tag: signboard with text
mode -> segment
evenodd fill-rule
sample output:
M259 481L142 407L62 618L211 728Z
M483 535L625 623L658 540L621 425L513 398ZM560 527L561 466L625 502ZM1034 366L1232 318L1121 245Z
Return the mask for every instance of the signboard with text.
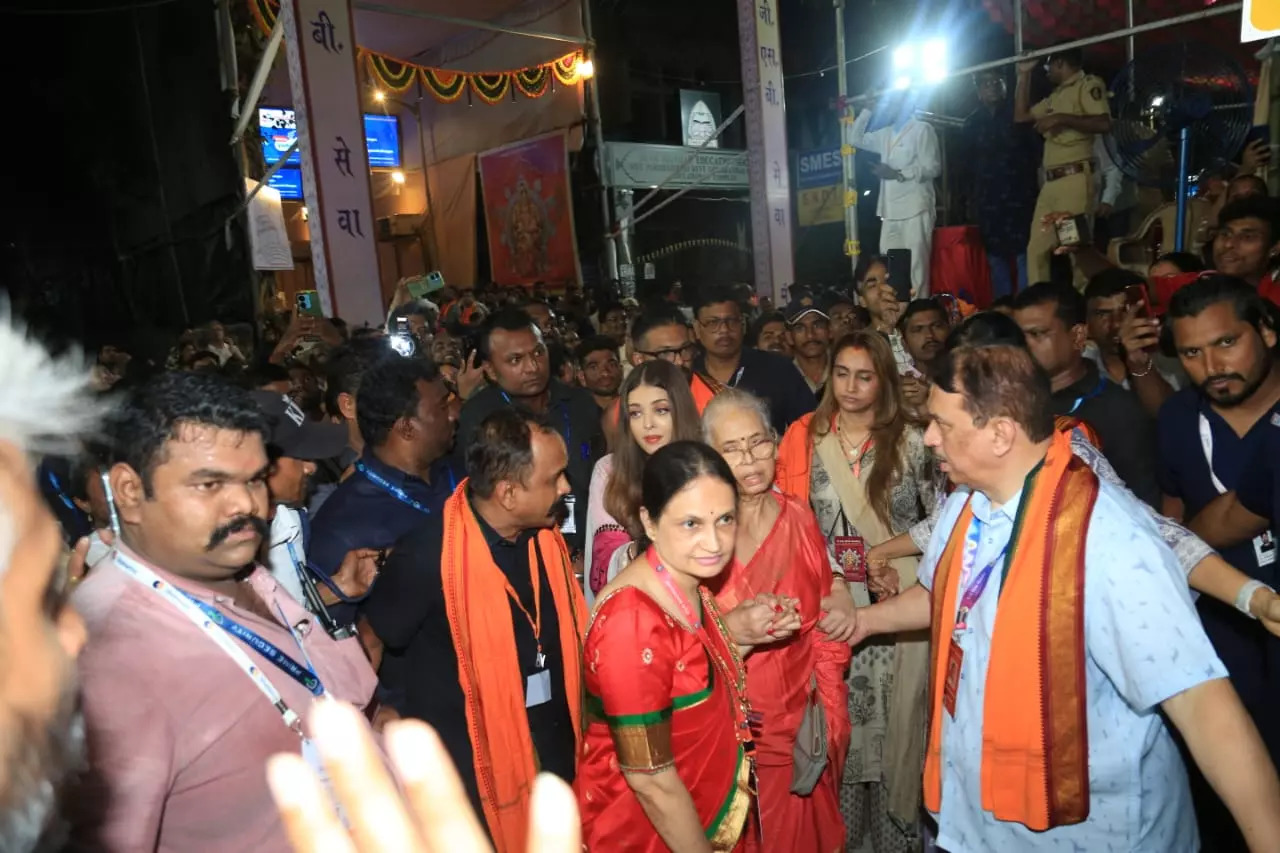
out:
M1280 0L1244 0L1242 9L1241 42L1247 42L1280 36Z
M384 320L365 130L361 111L356 63L356 46L350 0L282 0L281 10L301 160L303 191L310 212L309 225L316 287L325 315L339 315L352 324L381 324Z
M797 224L802 227L842 222L844 216L840 187L842 180L842 163L839 148L803 150L796 153L796 194Z
M694 151L678 146L622 142L605 142L605 160L606 184L614 188L649 189L661 185L665 190L692 187L715 189L744 189L748 186L746 153L741 151L708 150Z
M779 19L779 0L738 0L737 5L747 136L755 287L758 293L772 297L776 304L782 304L783 289L794 281L791 222L791 201Z
M683 145L692 147L719 148L719 138L712 138L715 131L722 121L720 97L717 93L682 89L680 94Z

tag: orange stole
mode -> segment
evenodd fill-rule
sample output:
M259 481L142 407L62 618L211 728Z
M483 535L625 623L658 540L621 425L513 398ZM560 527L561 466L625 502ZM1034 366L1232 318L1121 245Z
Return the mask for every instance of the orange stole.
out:
M1095 448L1102 449L1101 439L1094 429L1087 423L1072 416L1055 416L1055 428L1059 431L1069 434L1074 430L1078 429Z
M814 447L809 428L815 413L809 413L794 422L786 431L778 446L775 474L775 483L782 492L798 499L806 505L809 505L811 478L811 463Z
M465 697L467 725L473 749L474 766L485 819L499 853L521 853L525 851L531 790L538 769L525 706L525 685L517 655L504 574L495 564L467 497L468 480L463 480L445 504L441 572L447 615L458 660L458 678ZM541 605L557 607L566 694L579 752L582 740L582 639L588 617L582 592L574 580L567 548L558 532L546 528L529 541L529 564L536 567L535 540L541 550L553 601Z
M1087 712L1084 634L1085 547L1088 524L1098 491L1098 477L1070 451L1070 432L1056 432L1042 467L1024 486L1023 507L997 612L984 691L980 803L999 820L1018 822L1037 832L1086 820L1089 812ZM941 808L942 691L958 602L964 542L974 515L967 502L937 565L933 593L929 734L924 775L924 805L936 814Z
M714 388L701 374L693 373L690 382L690 389L699 415L703 414L707 406L721 388Z

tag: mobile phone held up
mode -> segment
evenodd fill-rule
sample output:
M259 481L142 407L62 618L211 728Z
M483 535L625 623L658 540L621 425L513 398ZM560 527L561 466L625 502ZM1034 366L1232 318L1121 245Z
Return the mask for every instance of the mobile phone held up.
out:
M1155 319L1146 284L1133 284L1126 287L1124 291L1126 306L1130 308L1135 308L1135 316L1145 319ZM1155 352L1158 348L1155 344L1142 348L1147 352Z
M1073 248L1083 246L1093 242L1087 215L1076 215L1055 222L1054 226L1058 240L1060 246Z
M296 293L295 300L298 315L319 318L324 318L323 308L320 303L318 292L314 290L304 290Z

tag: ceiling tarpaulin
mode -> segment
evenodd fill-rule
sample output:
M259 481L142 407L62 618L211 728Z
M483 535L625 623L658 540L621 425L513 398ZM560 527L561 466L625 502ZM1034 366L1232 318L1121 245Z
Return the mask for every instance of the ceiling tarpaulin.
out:
M354 0L353 5L361 72L369 86L399 93L424 93L420 105L426 135L425 146L428 162L434 163L489 149L554 130L567 129L571 151L582 147L583 100L576 67L584 39L580 0L469 0L465 5L454 0ZM278 0L247 0L260 27L269 32L279 10ZM460 21L479 22L508 29L565 37L555 39L483 29Z

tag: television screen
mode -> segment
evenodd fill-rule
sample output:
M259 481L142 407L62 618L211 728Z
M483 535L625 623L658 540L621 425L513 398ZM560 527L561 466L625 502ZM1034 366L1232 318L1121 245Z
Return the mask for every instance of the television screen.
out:
M296 137L296 126L293 109L259 108L259 114L264 160L267 165L275 164L293 143ZM295 150L288 159L287 165L296 166L301 164L300 150Z
M364 114L364 125L368 160L371 168L400 168L401 162L398 119L394 116L378 114ZM294 110L287 108L273 108L265 107L259 109L260 134L262 138L264 160L267 166L277 162L293 142L297 134ZM295 150L285 165L292 166L301 165L300 151Z
M399 168L401 163L398 120L396 116L375 114L364 114L364 124L369 164L371 168Z
M291 200L300 200L304 198L302 178L300 168L286 166L281 168L277 173L272 176L268 182L268 187L279 191L282 199Z

